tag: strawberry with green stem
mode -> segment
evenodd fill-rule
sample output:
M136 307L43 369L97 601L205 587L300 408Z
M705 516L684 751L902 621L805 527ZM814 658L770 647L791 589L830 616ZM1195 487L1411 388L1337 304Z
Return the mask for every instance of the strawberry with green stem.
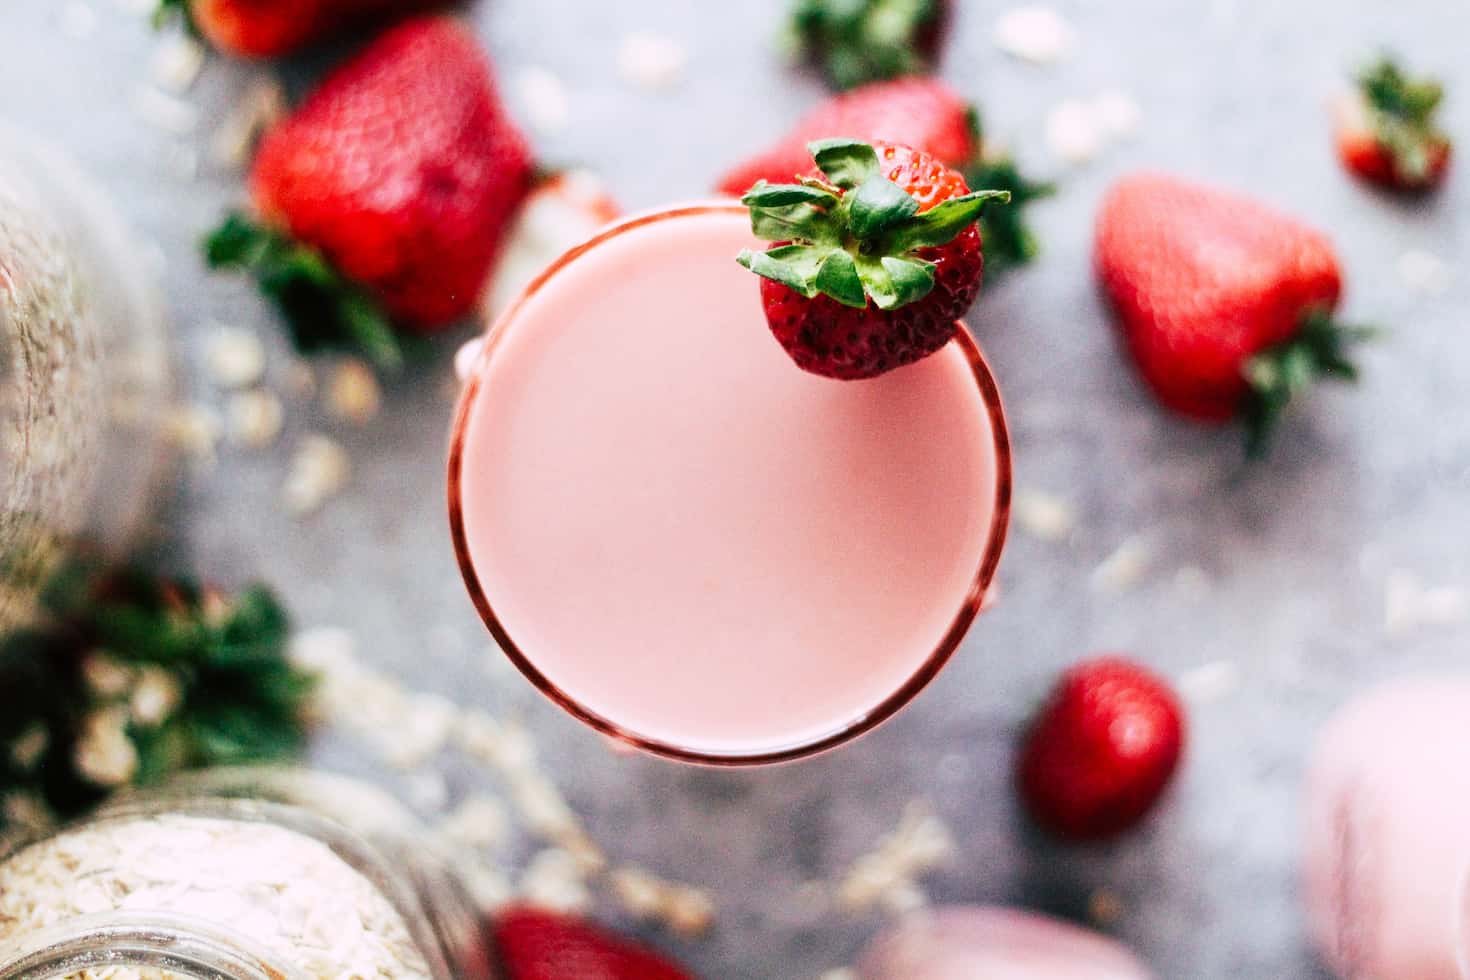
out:
M948 166L962 170L969 185L1012 191L1009 205L987 208L981 218L981 232L986 244L986 259L991 273L1028 262L1037 252L1037 242L1024 223L1022 205L1053 193L1053 186L1024 178L1012 159L984 145L977 110L946 83L936 78L905 78L893 81L873 83L833 97L806 114L777 144L731 168L717 183L717 191L738 198L757 181L786 182L810 169L809 143L839 133L867 141L881 140L922 150Z
M865 83L924 73L933 66L942 36L952 13L952 0L798 0L791 21L790 30L795 51L805 60L818 67L832 86L842 91Z
M755 236L775 243L764 251L743 250L737 261L761 277L763 306L772 332L798 366L813 373L840 379L870 378L917 360L942 348L979 293L983 264L982 241L976 223L987 202L1009 200L1007 191L970 191L962 175L924 152L905 146L848 139L829 139L812 143L809 148L821 176L809 176L794 184L756 183L741 201L750 209Z
M402 22L330 75L294 113L265 135L248 181L259 221L233 214L207 241L206 254L212 267L247 270L282 311L300 349L359 348L383 368L395 368L402 359L395 325L414 333L431 333L473 311L510 225L533 181L533 163L528 144L498 98L488 61L469 29L454 18L430 16Z
M1354 380L1357 372L1349 358L1351 348L1374 333L1367 328L1340 325L1331 318L1342 291L1342 273L1330 243L1324 235L1247 197L1163 175L1137 174L1118 180L1105 196L1095 227L1094 263L1100 284L1114 311L1118 328L1144 380L1163 404L1182 415L1214 424L1238 419L1245 423L1249 455L1261 456L1286 406L1319 379Z
M1434 118L1443 97L1443 87L1432 78L1410 78L1391 58L1384 57L1359 74L1357 96L1343 108L1336 135L1338 153L1345 166L1360 177L1384 187L1404 191L1425 191L1441 183L1447 172L1451 155L1451 141L1437 125Z

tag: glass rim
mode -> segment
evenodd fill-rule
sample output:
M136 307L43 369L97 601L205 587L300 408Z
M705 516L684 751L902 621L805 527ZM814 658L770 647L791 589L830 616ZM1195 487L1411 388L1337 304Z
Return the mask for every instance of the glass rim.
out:
M966 359L988 418L994 443L996 475L993 508L981 558L963 602L937 644L905 682L875 706L831 732L787 746L750 752L709 752L641 734L591 709L555 684L516 643L494 609L477 574L469 548L461 502L462 469L465 439L471 412L480 391L486 365L526 304L561 270L611 238L659 222L709 214L746 214L746 209L734 201L722 200L678 205L637 213L609 225L544 268L488 326L474 364L462 384L451 428L447 472L447 488L450 531L457 562L475 608L503 654L542 693L568 713L616 743L674 761L717 767L746 767L793 761L816 755L853 740L879 726L914 699L950 660L982 607L997 570L1007 534L1013 481L1010 439L1000 393L989 365L963 321L956 321L955 344Z

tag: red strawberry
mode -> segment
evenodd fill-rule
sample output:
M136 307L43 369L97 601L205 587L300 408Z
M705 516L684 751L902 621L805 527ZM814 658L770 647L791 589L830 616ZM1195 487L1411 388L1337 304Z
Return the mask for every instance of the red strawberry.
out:
M1244 417L1252 450L1263 450L1269 431L1289 399L1319 376L1352 379L1356 373L1346 357L1348 345L1366 335L1362 329L1340 327L1329 319L1341 293L1341 274L1331 245L1323 235L1252 200L1168 176L1143 174L1122 178L1107 192L1097 220L1094 257L1098 278L1115 311L1119 328L1146 382L1166 406L1197 419L1214 422Z
M1371 182L1401 191L1426 191L1443 182L1451 157L1451 140L1434 124L1434 115L1444 95L1441 85L1433 79L1410 79L1392 60L1384 58L1360 75L1357 97L1345 104L1338 120L1336 139L1339 156L1350 171Z
M521 906L502 912L496 922L494 934L498 956L507 980L692 980L692 975L658 954L607 934L584 922L547 911Z
M952 13L952 0L799 0L792 21L792 31L800 55L820 68L835 89L848 89L864 83L923 73L933 66L944 30Z
M1185 735L1181 704L1165 682L1144 668L1119 657L1105 657L1078 664L1065 673L1032 724L1021 751L1017 777L1022 797L1036 823L1057 835L1075 839L1099 839L1122 832L1141 819L1163 793L1179 762Z
M1028 261L1037 253L1036 242L1022 220L1022 205L1053 193L1051 185L1027 180L1006 155L981 155L978 113L947 84L935 78L906 78L895 81L873 83L832 98L802 119L780 144L736 167L719 180L718 192L739 197L759 180L780 184L810 170L809 142L837 135L871 142L877 140L909 146L934 156L939 162L962 169L969 185L1009 191L1012 195L1009 206L987 209L980 222L991 272Z
M873 377L938 351L953 335L957 319L972 305L980 289L983 260L980 234L975 224L986 201L1010 199L1004 191L970 192L962 175L926 153L903 146L836 139L811 143L810 151L825 179L809 177L799 184L773 185L760 182L741 200L750 208L755 235L777 243L763 252L742 251L739 262L762 277L762 297L771 330L796 363L807 371L843 380Z
M434 0L160 0L154 19L161 22L178 15L216 48L245 57L275 57L323 39L347 27L394 14L404 14L430 5Z
M469 30L456 19L436 16L407 20L329 76L303 105L264 138L249 179L253 200L268 229L257 229L237 217L210 240L210 264L249 267L286 313L302 348L353 341L366 344L383 361L395 356L376 302L391 319L424 333L451 322L474 308L508 226L532 183L532 159L525 140L498 100L488 62Z
M966 166L976 157L979 145L974 108L945 83L935 78L909 78L888 82L873 83L832 98L801 119L787 136L769 150L737 166L718 181L717 190L738 198L757 181L786 182L810 169L811 161L807 147L810 142L838 135L867 141L882 140L923 150L949 166Z

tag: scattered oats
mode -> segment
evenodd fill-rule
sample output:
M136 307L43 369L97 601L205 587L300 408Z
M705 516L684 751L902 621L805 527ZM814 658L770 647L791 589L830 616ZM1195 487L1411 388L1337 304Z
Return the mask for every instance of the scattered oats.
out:
M318 627L295 633L290 641L289 654L291 661L304 670L325 675L339 675L351 669L355 663L355 642L351 633L344 629L333 627Z
M133 685L135 677L133 669L103 652L93 652L86 656L82 664L82 679L88 690L93 696L102 699L114 699L122 697Z
M878 842L874 850L860 857L836 887L837 900L846 910L856 912L878 905L891 909L901 909L924 903L922 893L918 891L917 877L941 865L953 852L953 840L946 826L922 800L914 800L906 806L897 828Z
M11 760L18 769L29 772L39 762L49 745L49 735L45 727L39 723L35 723L12 742L9 754Z
M626 81L648 90L667 89L680 80L688 59L688 52L682 43L670 37L644 32L634 32L624 36L619 46L617 57L618 72Z
M1404 252L1397 261L1398 272L1405 285L1414 292L1429 295L1441 295L1448 291L1452 283L1452 275L1450 267L1442 258L1428 251L1416 248Z
M558 840L579 832L575 817L564 798L550 780L537 773L519 773L511 785L511 797L528 828L539 836L549 840Z
M1090 162L1101 152L1105 139L1105 133L1093 105L1082 100L1066 99L1048 111L1045 122L1045 138L1049 149L1056 157L1069 164L1078 165Z
M1120 922L1126 910L1123 900L1117 893L1107 888L1100 888L1092 891L1088 901L1088 918L1096 925L1103 928L1109 928Z
M829 970L822 975L818 980L860 980L859 974L854 969L845 967Z
M1076 46L1076 34L1069 22L1052 7L1037 4L1013 8L1001 16L995 26L994 39L997 46L1010 55L1038 64L1053 64L1071 56Z
M585 911L591 905L591 896L581 867L572 855L558 848L549 848L536 853L523 872L517 889L521 898L529 904L565 913L577 913Z
M188 135L198 126L198 109L191 104L148 85L139 85L134 88L131 104L136 115L144 122L159 129L179 135Z
M116 787L128 783L136 773L139 761L135 745L127 734L128 714L125 708L116 706L93 711L83 722L80 736L74 750L74 762L79 774L96 785L103 787Z
M1188 671L1178 679L1178 691L1188 700L1200 705L1220 700L1234 693L1240 687L1240 669L1234 661L1218 660L1198 666Z
M71 0L61 8L59 22L62 32L71 38L80 39L90 36L95 31L97 24L97 14L90 5L80 0Z
M521 71L517 86L525 111L527 120L533 128L546 132L555 132L564 129L569 122L570 106L566 88L560 77L544 67L530 66Z
M662 914L667 904L667 890L663 880L648 872L634 867L620 867L610 872L609 883L613 894L625 912L638 919L652 919Z
M432 770L424 769L413 773L408 777L406 785L408 799L413 806L423 813L436 813L442 811L449 799L449 785L443 774Z
M1148 571L1153 558L1154 549L1150 542L1141 536L1135 536L1125 540L1095 568L1089 581L1094 590L1106 593L1116 593L1128 590L1139 583Z
M245 328L216 323L211 325L206 345L205 366L211 380L218 387L228 389L245 388L258 382L263 376L266 365L266 353L263 343L255 333Z
M1076 523L1076 512L1067 501L1048 493L1031 490L1023 490L1017 494L1014 503L1014 511L1018 524L1025 530L1040 540L1054 542L1062 540L1070 535Z
M461 863L457 870L473 902L483 911L493 911L507 904L512 899L514 891L509 879L498 871L486 867L479 862Z
M705 934L712 925L716 911L712 896L705 890L683 885L673 885L670 890L665 916L665 921L669 928L682 936L693 938Z
M255 144L262 133L287 114L288 104L284 88L273 76L262 75L250 84L236 101L212 136L211 143L211 158L219 164L232 169L244 168Z
M335 366L327 385L326 398L328 411L334 418L357 424L366 423L377 415L381 402L381 390L375 373L363 360L348 357Z
M901 916L915 911L928 905L927 895L917 883L911 880L900 880L892 887L885 890L878 898L884 910L895 916Z
M454 370L456 380L461 383L467 380L472 373L484 346L484 337L477 337L463 344L457 351L454 357ZM500 305L492 302L491 309L500 309Z
M150 665L140 668L129 702L129 709L132 721L145 726L157 726L171 717L182 701L183 694L178 678L159 667Z
M1092 103L1098 122L1106 136L1113 141L1123 140L1135 136L1142 122L1142 111L1137 102L1125 92L1114 89L1105 91L1096 96Z
M281 431L284 418L284 409L279 399L271 392L261 389L231 393L226 411L230 436L234 443L252 449L263 449L273 444Z
M194 84L201 72L206 56L206 49L200 41L185 33L176 33L169 36L158 45L151 60L150 76L152 80L160 89L177 94L187 92Z
M215 460L215 449L219 440L222 426L218 415L208 406L195 404L177 406L170 412L166 424L167 435L171 442L190 456L196 465L203 467L212 466Z
M319 434L309 434L303 440L292 460L282 493L286 507L293 515L304 516L317 510L341 490L349 480L351 472L350 458L342 447L327 437Z
M489 794L479 794L467 798L439 824L439 833L455 844L478 849L495 848L503 844L508 838L511 827L510 817L503 802L497 797Z
M1385 585L1384 612L1385 631L1394 636L1407 634L1423 627L1440 627L1460 624L1470 618L1470 598L1463 588L1452 586L1427 587L1411 572L1399 568L1390 572Z
M445 698L430 693L407 693L403 698L403 710L394 727L393 738L385 758L391 765L404 770L416 768L443 749L448 744L458 719L458 708Z

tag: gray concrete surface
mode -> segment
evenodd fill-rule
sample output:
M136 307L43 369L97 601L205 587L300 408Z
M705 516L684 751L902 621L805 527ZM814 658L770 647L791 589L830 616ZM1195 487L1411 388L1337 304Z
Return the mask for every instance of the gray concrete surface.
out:
M1432 204L1402 205L1361 189L1337 170L1326 132L1326 104L1351 62L1387 43L1449 78L1448 128L1470 139L1470 68L1462 55L1470 17L1463 3L1210 2L1057 0L1081 33L1077 57L1051 70L1015 63L989 40L1001 3L965 1L942 71L983 105L989 122L1037 169L1062 179L1061 195L1035 211L1047 253L1036 266L988 289L972 319L1010 402L1020 489L1055 493L1078 507L1080 522L1068 541L1047 544L1017 528L1001 570L1002 602L976 625L949 669L906 713L865 740L816 761L758 772L707 772L607 753L598 739L537 698L514 674L485 671L486 642L450 557L442 500L449 353L463 332L442 343L436 360L394 386L378 421L358 430L330 424L313 405L292 407L280 446L263 454L226 453L215 471L190 477L174 504L172 558L227 582L262 576L283 589L302 624L353 626L369 658L416 686L522 713L593 832L614 854L715 888L721 915L707 940L669 944L707 976L808 979L849 960L878 923L802 907L800 883L833 876L891 826L909 798L930 798L960 840L956 862L929 880L935 901L1011 902L1080 918L1094 889L1116 891L1125 910L1112 929L1171 978L1316 978L1295 894L1298 793L1309 737L1334 704L1379 676L1465 662L1466 625L1386 632L1384 582L1398 569L1438 586L1470 580L1470 355L1465 308L1470 297L1470 184L1462 172ZM1347 315L1393 328L1366 357L1358 390L1322 390L1291 420L1270 464L1243 469L1234 437L1198 429L1161 415L1119 359L1087 272L1090 218L1100 191L1116 173L1148 164L1254 189L1333 233L1348 271ZM595 166L629 207L698 195L720 168L780 129L822 94L814 81L783 68L771 47L783 0L724 5L671 1L485 0L472 15L508 81L528 65L546 66L570 86L571 126L536 138L546 160ZM271 340L276 382L286 361L268 313L239 281L207 277L195 255L198 234L243 193L237 176L206 164L193 180L177 175L180 148L203 148L215 120L253 70L217 59L190 95L205 117L197 134L177 138L140 122L131 107L154 41L114 0L6 0L0 11L0 113L67 146L101 177L144 235L159 245L195 396L217 399L199 377L201 325L210 317L259 327ZM1174 676L1222 659L1240 668L1240 688L1193 711L1189 763L1168 805L1140 831L1106 848L1058 848L1027 833L1009 790L1010 747L1019 723L1062 664L1094 650L1129 650ZM1138 138L1076 171L1048 159L1043 115L1060 100L1115 86L1135 95L1146 117ZM296 522L277 503L287 455L300 433L321 427L343 439L357 466L352 490L313 518ZM616 40L632 28L676 36L692 53L686 80L666 93L648 94L618 78ZM1121 543L1143 534L1155 555L1137 585L1115 593L1092 587L1091 570ZM1396 265L1407 249L1428 249L1450 265L1449 290L1433 297L1408 288ZM318 754L336 764L365 769L350 740L326 734ZM474 773L450 770L455 795L473 790Z

